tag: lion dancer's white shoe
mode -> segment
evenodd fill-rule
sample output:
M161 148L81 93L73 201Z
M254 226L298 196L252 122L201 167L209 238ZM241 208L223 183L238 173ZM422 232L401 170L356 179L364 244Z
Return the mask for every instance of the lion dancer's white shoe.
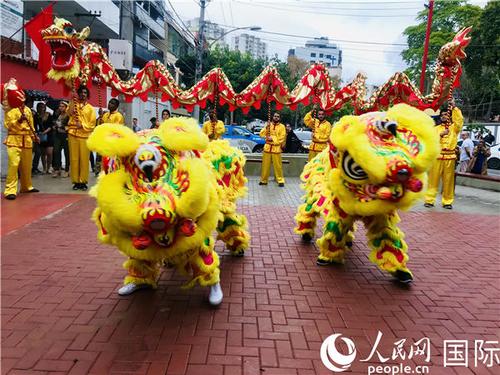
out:
M213 306L217 306L222 302L223 298L223 293L219 282L217 284L210 286L210 290L208 300L209 298L209 303Z
M118 294L121 296L126 296L131 294L138 290L151 288L151 286L147 284L140 284L128 283L122 287L118 290Z

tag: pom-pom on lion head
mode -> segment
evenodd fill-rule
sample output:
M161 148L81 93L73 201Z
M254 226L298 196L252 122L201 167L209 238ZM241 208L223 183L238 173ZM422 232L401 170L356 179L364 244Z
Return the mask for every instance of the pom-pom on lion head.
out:
M7 82L1 85L1 92L0 90L1 97L1 101L3 108L5 112L13 108L18 108L23 106L25 102L25 94L23 90L18 86L16 79L10 78Z
M106 124L97 127L88 140L89 148L104 156L104 167L106 174L102 174L94 191L98 207L95 213L95 219L100 230L99 236L103 241L117 245L122 252L137 259L156 260L174 257L204 241L216 225L218 218L219 201L217 196L215 179L209 164L199 154L208 146L208 139L192 119L173 118L164 122L159 129L144 131L137 133L122 125Z
M373 112L358 116L346 116L334 125L330 138L330 161L333 167L329 176L330 189L339 197L341 208L349 214L366 216L387 213L396 209L408 209L422 193L426 182L426 172L435 160L439 151L439 143L432 119L422 111L405 104L399 104L384 112Z

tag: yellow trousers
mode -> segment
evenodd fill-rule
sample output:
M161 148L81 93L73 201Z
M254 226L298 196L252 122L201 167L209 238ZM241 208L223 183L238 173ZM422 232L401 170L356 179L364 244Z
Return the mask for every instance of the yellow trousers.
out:
M434 204L438 191L440 181L442 178L442 205L452 205L454 198L454 187L455 165L455 158L450 160L436 160L428 174L428 188L425 197L425 203Z
M281 153L271 153L263 152L262 157L262 162L261 179L260 181L267 184L270 173L271 163L271 159L273 165L275 178L278 183L284 183L285 181L283 176L282 163Z
M86 144L87 138L81 138L70 135L68 137L68 142L70 157L70 172L71 180L73 184L82 183L87 184L89 175L89 160L90 152Z
M21 192L26 192L33 189L31 176L32 160L32 149L30 148L7 147L8 159L8 167L5 188L4 194L8 195L12 194L17 196L18 175L18 171L20 172Z

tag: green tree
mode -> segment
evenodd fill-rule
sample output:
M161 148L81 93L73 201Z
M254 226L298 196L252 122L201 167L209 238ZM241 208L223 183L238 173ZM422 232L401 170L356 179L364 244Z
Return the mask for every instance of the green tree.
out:
M429 41L428 61L426 69L426 88L430 89L430 77L433 76L433 70L439 50L444 44L450 41L458 31L464 27L471 26L477 28L482 11L480 7L468 4L466 0L442 0L435 2L430 36ZM415 82L419 82L422 65L422 61L427 23L428 11L427 8L418 14L417 18L419 24L407 27L403 33L407 38L408 48L402 51L402 55L403 59L408 65L406 72L411 79Z
M432 77L437 55L441 46L451 40L457 31L464 27L472 26L473 30L470 35L472 39L470 45L466 48L467 58L461 62L464 68L460 87L455 91L455 95L463 109L466 118L473 119L488 116L496 109L495 104L500 96L499 63L500 5L499 1L491 1L483 8L469 4L464 0L435 1L429 48L428 63L426 71L426 91L430 90ZM411 26L405 29L404 34L407 38L408 48L402 52L402 57L409 66L406 72L415 83L419 83L428 11L424 9L417 17L419 24Z
M203 59L203 66L202 73L204 74L216 67L220 67L228 78L236 92L240 92L248 86L262 71L267 65L271 64L275 67L288 88L292 90L309 66L302 66L301 64L284 62L275 57L269 60L255 59L250 55L236 51L216 47L216 48L205 52ZM182 83L187 89L194 85L195 55L187 55L177 61L176 66L180 68L183 73L182 78ZM285 107L280 111L283 123L288 123L302 128L304 115L310 110L310 106L299 104L295 111ZM263 101L259 110L252 107L248 114L244 115L240 109L235 110L233 116L233 123L244 124L246 119L257 118L266 121L268 117L268 105ZM217 106L218 118L228 120L230 116L227 106ZM334 119L338 119L339 115L352 114L352 107L347 106L333 116ZM333 84L338 89L340 80L333 80ZM275 111L276 105L271 103L271 112ZM205 112L211 108L212 104L210 102Z

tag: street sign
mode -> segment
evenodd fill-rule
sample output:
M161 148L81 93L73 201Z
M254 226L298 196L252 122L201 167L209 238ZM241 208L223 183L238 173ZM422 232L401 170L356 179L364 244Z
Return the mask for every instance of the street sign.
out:
M127 70L131 71L132 69L133 47L131 41L126 40L114 39L109 39L109 56L110 60L114 67L118 70Z

